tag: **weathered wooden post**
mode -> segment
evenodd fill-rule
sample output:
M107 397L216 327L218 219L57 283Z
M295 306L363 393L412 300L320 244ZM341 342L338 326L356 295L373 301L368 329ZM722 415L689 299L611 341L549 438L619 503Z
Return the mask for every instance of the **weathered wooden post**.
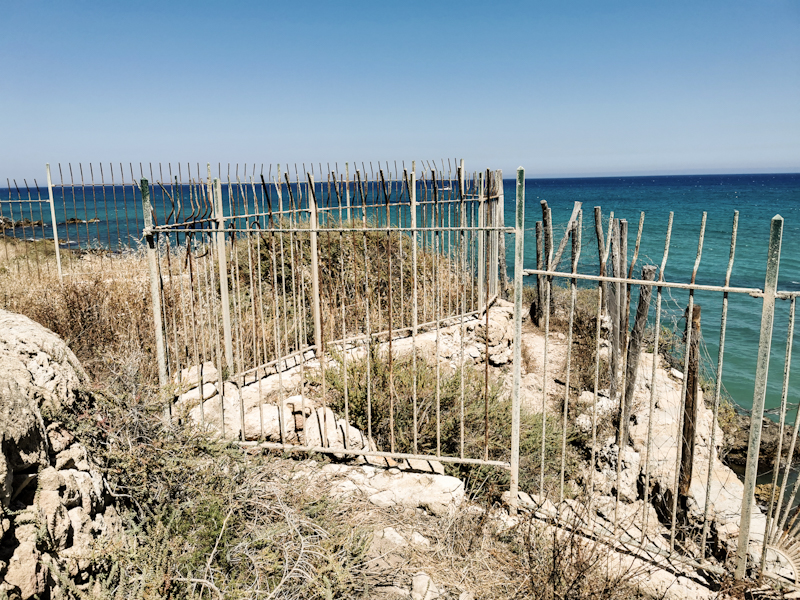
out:
M534 325L538 327L541 321L542 313L542 308L544 300L543 275L536 275L536 296L530 308L530 316ZM543 266L543 252L542 247L543 229L541 221L537 221L535 227L536 249L536 266L537 270L542 270Z
M507 299L510 292L509 287L507 268L506 253L505 233L501 231L497 231L498 241L497 247L498 249L499 296ZM501 227L505 226L504 185L503 184L502 171L498 169L495 173L498 187L498 195L496 203L496 226Z
M758 467L758 462L771 344L782 237L783 219L779 214L772 218L763 299L759 347L758 352L748 449L745 475L735 573L736 579L743 579L746 573L747 560L752 510Z
M322 354L324 351L320 301L319 278L318 236L319 222L317 201L314 186L314 179L312 175L308 173L309 193L308 201L310 214L310 240L311 262L312 288L312 309L314 321L314 333L317 356L322 360Z
M604 259L605 251L605 243L602 225L602 214L600 206L594 206L594 218L598 249L599 273L600 276L605 276L606 268ZM602 298L608 298L608 286L607 282L601 282L600 286L602 289Z
M478 254L477 265L478 269L478 297L481 308L485 305L487 278L486 266L487 262L487 253L486 234L484 230L486 226L486 198L485 187L486 183L483 177L483 173L477 173L478 207L478 246L477 250Z
M685 499L688 495L692 477L699 392L699 346L701 306L694 304L690 318L687 308L686 323L686 331L688 336L691 328L685 398L684 407L682 436L681 440L682 448L678 492L680 498Z
M620 329L620 356L624 357L626 350L628 338L629 318L627 301L628 295L628 283L620 283L620 294L618 298L620 318L619 317ZM620 253L619 260L619 271L616 276L622 278L627 277L628 267L628 247L627 243L628 233L628 221L622 218L619 222L619 236L620 234L619 246ZM624 364L619 366L624 369Z
M631 335L627 353L625 385L620 420L618 443L620 448L624 448L628 443L629 433L629 424L641 350L644 332L647 320L652 292L652 286L642 285L640 289L640 293L634 325ZM653 281L657 268L653 265L645 265L642 270L642 279L646 281Z
M489 265L488 271L489 283L489 296L497 295L499 298L502 292L499 288L499 254L498 250L499 244L499 232L495 229L498 225L498 197L496 191L496 185L497 183L496 174L488 169L486 170L487 190L487 226L492 228L488 233L488 239L487 241L489 249L488 255Z
M147 254L150 279L151 299L155 329L156 355L159 377L159 384L162 389L167 385L168 381L165 352L161 297L161 284L157 259L157 240L153 232L153 218L148 179L142 179L140 183L141 188L144 226L144 235L147 247ZM166 409L166 415L169 416L171 402Z
M621 284L617 282L611 282L608 287L607 310L611 320L610 361L610 378L609 395L612 400L616 402L616 395L619 391L619 378L621 343L621 329L619 304L621 295ZM620 277L620 228L618 219L613 219L610 229L611 276Z

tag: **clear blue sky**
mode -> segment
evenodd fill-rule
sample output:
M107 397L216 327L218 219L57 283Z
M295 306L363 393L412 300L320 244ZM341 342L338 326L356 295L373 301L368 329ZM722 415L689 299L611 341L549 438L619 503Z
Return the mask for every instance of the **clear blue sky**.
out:
M153 2L0 0L0 177L42 178L44 162L315 162L465 158L470 169L502 168L507 176L520 164L533 176L800 171L800 0L649 1L405 2Z

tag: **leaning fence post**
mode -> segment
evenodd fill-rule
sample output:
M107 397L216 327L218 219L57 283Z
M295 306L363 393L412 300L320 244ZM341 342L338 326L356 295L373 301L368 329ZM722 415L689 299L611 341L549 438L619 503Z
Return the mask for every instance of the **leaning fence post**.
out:
M141 188L144 228L143 232L147 247L147 255L150 278L151 299L153 312L156 344L156 354L158 366L159 384L162 389L168 384L165 354L165 350L160 289L161 285L157 261L156 239L153 232L153 220L152 205L150 199L148 179L141 179ZM166 412L169 414L169 405Z
M314 188L314 179L312 175L308 173L309 189L309 195L308 200L310 215L310 240L311 262L312 288L312 306L314 322L314 328L315 344L318 356L322 361L322 354L324 350L322 342L322 332L319 281L318 244L318 232L319 226L317 200Z
M538 327L540 324L543 312L544 300L544 276L538 273L537 278L537 293L535 303L535 307L532 314L534 325ZM536 268L542 271L544 266L543 257L543 221L537 221L535 227L536 249Z
M63 281L62 267L61 262L56 216L50 168L49 162L46 166L46 170L49 200L51 218L53 230L55 257L56 255L57 268L59 280Z
M498 232L498 241L497 245L498 259L498 296L504 299L508 298L509 291L508 286L508 278L506 256L505 234L502 232ZM496 226L501 227L505 226L505 214L504 191L502 170L496 170L496 176L498 183L498 194L496 214Z
M701 318L701 305L694 304L690 316L687 307L686 322L687 335L690 335L688 365L686 380L686 391L684 403L684 411L682 437L682 448L679 478L678 494L679 498L684 499L688 496L693 472L697 414L698 410L699 380L698 376L699 366L699 345ZM691 334L687 333L691 328Z
M218 253L218 258L220 282L221 306L223 321L223 329L224 349L228 378L232 375L234 370L232 340L232 336L228 282L228 274L225 235L225 224L223 208L221 181L215 177L214 182L214 206L216 225L216 230L215 234ZM220 372L221 382L225 379Z
M753 400L742 504L735 574L736 580L745 578L750 532L752 507L754 502L754 493L758 467L758 460L768 372L780 256L782 236L783 218L777 214L771 221L770 236L764 289L760 335Z
M514 280L514 335L513 368L511 442L510 477L510 493L509 506L512 512L516 512L518 503L519 468L520 424L521 349L522 342L521 335L523 278L524 244L524 168L519 167L517 171L516 194L515 253Z

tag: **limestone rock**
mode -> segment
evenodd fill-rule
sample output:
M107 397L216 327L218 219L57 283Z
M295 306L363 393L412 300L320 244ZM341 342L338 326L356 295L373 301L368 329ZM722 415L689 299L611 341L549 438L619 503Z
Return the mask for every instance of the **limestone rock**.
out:
M73 584L83 584L90 579L95 539L109 539L121 531L121 520L106 493L105 482L84 447L58 421L46 425L44 417L72 404L86 381L86 375L74 355L56 335L26 318L0 310L0 478L0 502L13 510L0 517L0 539L18 544L6 564L0 565L0 596L7 591L12 597L26 599L49 592L58 598L58 591L47 590L47 585L63 575L73 578Z
M174 404L175 406L174 410L180 411L185 408L190 409L194 407L202 401L207 400L217 394L217 387L212 383L204 383L202 387L198 386L178 396Z
M24 541L16 548L8 564L4 579L7 584L19 590L19 597L26 600L44 592L46 583L41 561L41 555L33 541Z
M463 482L456 478L448 476L395 472L391 469L371 478L368 485L378 491L368 497L371 503L383 508L396 506L421 507L436 515L445 515L461 504L465 495Z
M423 572L419 572L413 576L412 585L411 598L414 600L433 600L440 597L441 595L437 587L434 583L429 575Z
M71 444L74 439L74 436L62 426L61 422L55 422L47 425L47 434L51 452L58 454L67 448Z
M212 383L218 381L218 372L215 366L212 362L206 362L201 365L196 365L182 370L179 378L176 378L176 383L178 386L178 395L199 386L201 379L204 383Z
M409 459L405 459L396 465L402 470L435 473L440 475L444 475L445 471L442 463L438 461L433 460Z

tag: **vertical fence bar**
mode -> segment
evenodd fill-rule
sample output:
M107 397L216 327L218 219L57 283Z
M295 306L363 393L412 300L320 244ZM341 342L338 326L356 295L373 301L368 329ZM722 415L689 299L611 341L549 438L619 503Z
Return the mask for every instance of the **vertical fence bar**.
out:
M524 178L524 168L520 167L517 170L516 193L514 291L514 337L512 406L510 476L510 499L509 503L512 513L516 512L518 503L520 436L520 396L521 374L521 349L522 341L521 336L524 248L524 217L525 207Z
M54 243L54 248L56 259L58 275L60 281L63 281L63 277L60 253L57 224L54 200L50 167L49 162L46 166L46 171L48 191L50 212L53 231Z
M479 302L483 302L486 294L485 289L487 284L486 263L487 250L486 245L486 235L483 228L486 226L486 203L484 191L484 185L483 176L479 173L477 177L478 205L478 226L479 230L478 237L478 296ZM488 354L486 358L488 362Z
M156 339L156 350L159 378L159 384L162 389L167 385L167 372L166 365L160 289L160 279L158 269L156 239L153 233L153 217L148 180L141 179L141 189L144 226L144 234L147 246L148 263L150 278L151 297ZM169 405L166 411L169 415Z
M416 179L415 162L412 162L412 167L409 190L410 200L410 212L412 235L412 344L412 372L413 424L413 450L416 455L418 451L418 408L417 385L417 348L416 344L418 323L418 270L417 257L418 245Z
M225 224L223 208L221 180L215 177L213 184L214 206L216 225L216 233L215 238L218 254L220 285L221 307L223 322L223 333L225 360L229 375L233 373L234 369L229 292L228 285L227 260L225 246ZM220 372L220 383L225 379Z
M318 230L319 226L318 215L318 209L316 195L314 191L314 180L313 175L308 174L309 190L308 203L310 214L310 241L311 263L312 289L312 306L314 322L314 336L317 354L322 361L323 346L322 345L322 328L319 289L318 237Z
M759 346L757 358L754 393L742 505L735 573L736 579L743 579L746 572L747 557L750 534L751 517L758 466L758 460L770 354L782 236L783 219L779 214L772 218L764 290Z
M718 356L712 413L712 422L717 424L721 391L721 383L726 336L728 301L728 292L724 292L723 297L720 330L720 336ZM716 437L716 427L712 427L710 436L709 451L709 462L706 487L706 496L703 515L703 527L701 537L701 544L700 555L701 561L705 559L707 537L710 529L709 512ZM735 254L739 212L734 210L729 258L725 280L725 287L729 285Z
M781 398L778 443L774 459L773 473L764 539L763 539L761 560L758 573L763 573L766 560L767 546L768 542L772 537L772 530L780 515L780 504L785 486L781 487L781 499L777 505L775 505L778 479L781 463L783 448L784 434L786 422L787 402L789 390L789 380L791 371L792 349L794 337L795 304L796 298L792 297L791 301L786 343L786 348L784 360L784 372ZM792 461L792 453L787 455L787 464L790 468ZM773 518L773 510L777 510L777 515ZM784 481L788 478L788 469Z

